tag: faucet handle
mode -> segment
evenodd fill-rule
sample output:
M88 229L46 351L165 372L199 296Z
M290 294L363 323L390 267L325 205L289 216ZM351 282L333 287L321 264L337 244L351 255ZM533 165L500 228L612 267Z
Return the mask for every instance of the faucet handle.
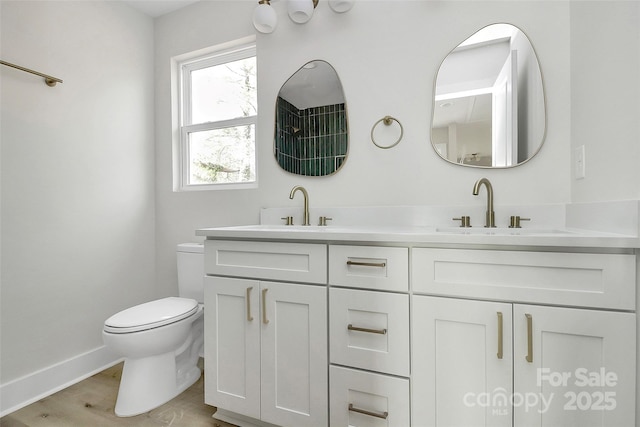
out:
M470 216L462 216L459 218L451 218L454 220L461 221L461 223L460 227L468 228L471 227L470 218Z
M294 225L293 218L293 216L288 216L280 218L285 221L285 225Z
M509 228L521 228L521 226L520 222L523 221L529 221L532 219L528 218L523 218L519 216L510 216L510 223Z
M320 216L318 225L321 226L327 226L327 222L328 220L332 220L332 218L324 216Z

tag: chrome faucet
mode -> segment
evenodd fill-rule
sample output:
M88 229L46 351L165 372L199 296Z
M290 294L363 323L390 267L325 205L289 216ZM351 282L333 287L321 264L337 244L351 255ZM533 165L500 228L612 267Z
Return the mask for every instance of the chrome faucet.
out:
M495 228L495 215L493 201L493 190L492 186L490 182L487 178L480 178L474 185L473 191L473 195L478 195L481 185L484 184L486 188L487 194L487 209L486 214L485 227L490 228Z
M304 199L304 220L302 225L306 226L310 225L309 216L309 199L307 190L304 187L300 186L295 186L291 191L289 198L293 200L295 193L299 190L303 193Z

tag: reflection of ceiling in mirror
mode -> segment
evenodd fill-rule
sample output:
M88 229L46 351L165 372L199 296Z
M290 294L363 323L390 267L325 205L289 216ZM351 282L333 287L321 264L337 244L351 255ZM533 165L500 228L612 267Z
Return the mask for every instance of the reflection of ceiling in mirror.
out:
M301 110L318 106L339 104L345 102L341 84L335 71L331 65L324 61L312 61L296 72L283 86L280 91L279 96L283 98Z
M459 45L457 49L459 49L474 45L486 43L504 39L511 39L519 30L515 27L509 24L493 24L480 30L468 38Z
M491 122L492 110L492 94L482 94L479 95L441 100L436 100L432 127L434 128L445 127L452 123L463 124L467 124L477 122Z
M511 50L508 42L503 41L487 44L477 45L461 51L456 49L449 54L442 63L438 71L436 85L436 98L469 96L477 94L490 92Z
M432 127L445 127L453 123L464 124L486 121L491 122L492 108L491 95L493 91L493 87L509 53L509 44L502 39L498 42L474 44L461 51L457 49L450 53L440 66L437 77L436 92Z
M490 94L497 77L510 49L510 40L519 30L514 26L507 24L494 24L482 29L464 41L448 55L441 65L438 75L438 84L436 88L435 107L433 123L433 127L439 127L446 126L452 123L464 124L482 121L491 121L491 98ZM451 84L447 79L452 79L455 84ZM465 76L471 70L472 74Z

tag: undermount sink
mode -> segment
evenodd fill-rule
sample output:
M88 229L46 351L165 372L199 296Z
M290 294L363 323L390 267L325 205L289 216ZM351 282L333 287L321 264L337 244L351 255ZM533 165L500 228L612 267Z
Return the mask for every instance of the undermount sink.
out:
M471 227L442 227L435 230L438 233L468 235L564 235L575 234L569 231L554 229L539 229L517 228L491 228L479 227L475 228Z

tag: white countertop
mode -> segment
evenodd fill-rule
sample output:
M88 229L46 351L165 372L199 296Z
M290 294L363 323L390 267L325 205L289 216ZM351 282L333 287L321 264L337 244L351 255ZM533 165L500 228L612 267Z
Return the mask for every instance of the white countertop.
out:
M196 235L214 239L268 240L324 242L362 242L419 245L489 245L512 246L552 247L607 248L640 248L640 238L634 236L575 229L492 228L476 227L469 228L451 227L403 226L298 226L274 225L263 224L255 225L197 229Z
M283 217L292 216L296 225L302 222L301 207L265 208L260 211L260 224L197 229L196 235L214 239L265 240L380 244L463 247L468 246L508 246L561 248L620 249L625 250L640 248L640 201L626 201L567 205L501 206L496 208L496 228L484 228L484 206L419 206L343 207L311 208L311 221L317 225L319 216L326 216L330 219L327 226L283 225ZM531 219L523 222L522 228L508 228L509 215L522 215ZM459 222L452 219L461 215L471 215L473 228L458 228Z

